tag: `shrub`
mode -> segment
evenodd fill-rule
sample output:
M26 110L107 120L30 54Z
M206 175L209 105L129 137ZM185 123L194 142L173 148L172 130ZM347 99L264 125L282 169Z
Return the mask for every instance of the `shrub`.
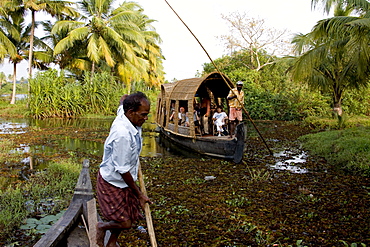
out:
M68 160L51 163L45 171L35 174L30 180L16 186L16 188L10 188L5 191L0 191L0 229L2 229L0 236L7 236L14 227L19 227L26 218L31 215L41 211L45 214L49 214L57 212L61 210L67 206L73 193L73 190L76 184L81 166ZM45 203L47 199L53 203Z

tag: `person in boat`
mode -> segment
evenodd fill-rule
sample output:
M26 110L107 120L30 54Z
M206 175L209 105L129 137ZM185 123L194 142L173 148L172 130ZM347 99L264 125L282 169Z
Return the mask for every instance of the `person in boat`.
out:
M218 134L218 136L221 136L221 133L225 131L224 130L223 128L225 124L225 120L228 119L227 114L222 110L221 106L217 106L216 111L213 115L214 124L215 124Z
M244 102L244 93L242 89L243 85L243 81L238 81L236 84L236 88L233 88L229 93L227 97L227 98L229 102L230 113L229 111L230 129L230 137L232 138L235 133L235 129L237 125L241 120L242 122L242 110Z
M201 103L200 113L201 119L202 129L204 133L202 134L206 135L209 134L209 117L211 113L211 102L210 98L202 98Z
M105 232L110 229L111 235L106 246L111 247L117 247L117 240L122 230L130 229L133 223L138 220L143 218L140 208L144 209L145 203L151 203L150 199L142 193L136 183L138 176L139 157L142 147L141 125L147 120L150 109L150 102L144 93L139 92L126 96L122 103L122 108L112 124L109 135L105 142L103 159L98 174L96 191L99 205L102 215L107 221L97 223L97 246L104 247L104 242Z
M171 104L170 115L169 119L170 123L173 123L175 112L175 104L173 101Z
M179 126L182 126L189 127L189 119L186 112L185 113L185 109L184 107L180 107L179 110L178 117L179 121L178 119Z
M194 106L193 116L195 129L198 135L199 134L201 133L200 126L201 126L200 123L200 110L199 103L195 103Z

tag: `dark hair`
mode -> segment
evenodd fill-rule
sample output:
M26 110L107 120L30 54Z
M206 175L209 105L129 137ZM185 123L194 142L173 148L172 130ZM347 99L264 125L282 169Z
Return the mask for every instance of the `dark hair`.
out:
M136 93L128 95L124 100L123 103L123 108L125 112L126 112L130 111L128 110L137 111L142 104L141 105L142 100L146 100L150 105L150 102L145 94L141 92L136 92Z

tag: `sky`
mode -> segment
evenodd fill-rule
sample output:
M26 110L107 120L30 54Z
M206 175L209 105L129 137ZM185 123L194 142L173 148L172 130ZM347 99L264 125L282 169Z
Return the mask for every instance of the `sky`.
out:
M213 60L217 59L226 53L219 36L228 34L227 25L225 21L221 18L221 15L228 15L233 12L246 13L248 17L253 18L264 19L266 27L282 30L287 29L291 33L308 33L316 23L320 20L328 17L321 8L311 9L311 0L166 0L191 30L198 39ZM195 77L197 70L202 72L202 64L211 62L206 54L193 36L181 22L164 0L133 0L142 6L146 15L151 19L156 20L153 24L157 32L161 36L162 42L160 46L165 59L163 63L164 66L165 78L171 82L175 77L177 80ZM23 77L27 78L27 63L23 63L18 69L17 78ZM12 73L12 66L7 63L0 66L0 71L5 72L6 75ZM123 1L124 0L117 0L116 4Z

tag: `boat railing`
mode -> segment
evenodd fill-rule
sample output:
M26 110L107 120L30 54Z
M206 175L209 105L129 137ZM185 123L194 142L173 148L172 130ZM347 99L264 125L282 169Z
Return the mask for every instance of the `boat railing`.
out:
M190 127L182 126L178 126L178 130L179 131L175 132L175 124L169 123L167 129L168 130L174 133L185 136L190 136Z

